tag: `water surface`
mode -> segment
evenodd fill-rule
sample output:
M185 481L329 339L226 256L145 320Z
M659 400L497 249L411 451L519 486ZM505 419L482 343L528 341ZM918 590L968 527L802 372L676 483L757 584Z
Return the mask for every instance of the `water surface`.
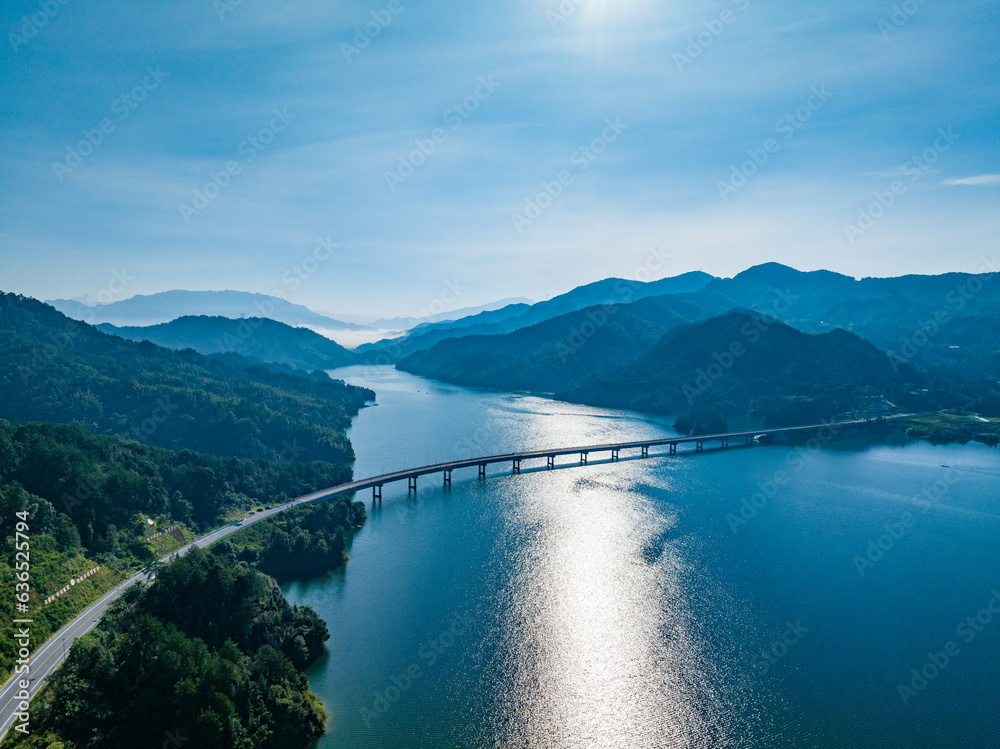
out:
M310 671L311 684L326 704L331 723L319 747L561 747L893 747L963 749L995 746L1000 629L987 608L1000 586L1000 452L982 447L877 446L837 443L817 452L777 447L609 462L555 471L533 470L512 477L509 466L493 466L488 482L477 482L475 469L455 473L453 488L444 490L439 476L423 477L416 498L408 497L405 485L386 486L382 508L369 506L370 518L352 543L347 569L327 578L284 586L290 601L311 604L330 625L329 654ZM521 396L455 388L383 368L346 368L333 374L378 392L378 405L361 411L350 432L360 477L408 466L515 450L639 439L671 434L669 421Z

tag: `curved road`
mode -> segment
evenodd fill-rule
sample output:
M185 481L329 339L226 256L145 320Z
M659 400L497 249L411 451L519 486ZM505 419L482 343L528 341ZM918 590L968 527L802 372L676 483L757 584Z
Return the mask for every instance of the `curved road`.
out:
M449 482L452 469L480 466L480 476L484 478L486 465L511 462L515 473L519 473L521 460L547 458L547 468L555 468L555 457L580 454L580 462L564 464L561 468L586 464L587 455L592 452L610 452L612 461L619 459L618 452L624 449L641 449L640 457L649 457L649 447L669 446L672 455L680 444L695 444L695 450L700 451L706 442L719 442L724 449L732 441L734 447L755 445L755 437L781 435L803 438L813 433L821 443L827 442L845 428L865 425L869 421L855 421L776 430L765 430L694 437L678 437L653 440L528 451L448 462L388 473L321 490L297 498L283 505L263 511L236 523L225 526L200 538L160 560L166 562L177 556L182 556L195 547L205 547L247 526L299 505L318 502L371 488L377 490L379 499L382 485L403 480L412 481L411 489L419 476L443 472ZM73 642L94 628L109 606L122 592L136 583L149 581L150 574L138 573L108 592L55 634L31 656L28 693L30 700L63 662ZM0 741L14 724L22 700L18 698L19 683L25 676L15 673L0 690ZM904 414L888 418L905 418L914 414Z

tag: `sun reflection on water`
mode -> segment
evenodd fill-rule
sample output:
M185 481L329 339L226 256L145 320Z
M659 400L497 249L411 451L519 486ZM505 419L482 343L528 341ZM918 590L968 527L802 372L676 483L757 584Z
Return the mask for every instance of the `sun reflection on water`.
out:
M706 703L700 644L687 623L681 577L685 563L681 550L668 543L654 560L648 559L647 546L677 521L651 509L641 494L621 489L621 467L614 483L602 481L599 474L582 478L565 473L510 484L506 499L510 532L521 535L519 559L509 598L508 650L510 682L502 692L500 713L510 717L499 745L526 747L691 747L706 745L703 739L716 731ZM638 473L638 466L624 469Z

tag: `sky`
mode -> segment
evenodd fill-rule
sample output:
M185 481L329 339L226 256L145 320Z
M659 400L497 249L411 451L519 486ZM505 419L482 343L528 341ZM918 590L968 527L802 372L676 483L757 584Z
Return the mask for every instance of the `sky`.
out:
M602 277L657 278L699 269L723 277L772 260L804 270L826 268L857 277L984 270L1000 248L1000 4L991 1L733 0L682 3L640 0L551 0L312 2L297 0L178 0L153 5L111 0L6 0L0 13L0 175L0 289L42 298L118 299L177 288L269 292L321 312L389 316L476 305L515 295L541 300Z

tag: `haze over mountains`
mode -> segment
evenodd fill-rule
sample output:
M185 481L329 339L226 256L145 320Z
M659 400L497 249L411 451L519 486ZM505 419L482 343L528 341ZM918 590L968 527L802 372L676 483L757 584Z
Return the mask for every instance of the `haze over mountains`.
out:
M106 323L121 327L133 327L157 325L188 316L213 316L233 319L246 318L266 318L293 326L310 328L336 340L340 338L350 345L403 332L418 325L458 319L515 304L530 305L531 301L522 297L502 300L484 305L437 312L429 310L421 317L367 318L362 317L347 321L313 311L306 307L275 296L241 291L198 291L172 290L149 295L137 295L130 298L105 304L96 304L78 299L57 299L46 302L68 316L93 324Z
M362 323L368 328L375 330L383 329L403 331L417 326L448 321L455 321L481 313L494 311L514 305L530 306L535 302L525 297L513 297L503 299L483 305L459 308L452 310L435 313L428 311L420 316L398 316L391 318L365 318ZM355 322L362 322L356 318Z
M315 326L339 330L362 330L364 326L337 320L314 312L306 307L270 295L237 291L198 291L172 290L149 295L138 295L116 302L89 306L77 300L58 299L47 302L66 315L92 324L107 323L119 326L145 326L163 323L188 315L208 315L232 318L249 317L265 317L294 326Z
M581 384L580 374L596 375L597 348L607 354L604 364L611 367L627 363L635 350L626 346L617 357L610 353L627 340L641 347L680 324L702 321L739 308L769 315L806 333L824 333L839 327L854 332L900 360L922 367L947 369L952 377L995 379L1000 371L999 337L987 335L1000 325L1000 277L997 273L855 279L827 271L801 272L775 263L752 268L730 279L711 279L696 291L631 301L610 292L601 303L549 319L542 325L530 326L500 335L459 337L459 332L427 349L404 356L398 365L405 370L459 384L546 391L569 390Z
M390 359L394 360L400 356L427 349L438 342L451 337L477 335L496 335L510 332L569 313L613 300L624 303L653 296L692 292L704 287L715 278L707 273L695 271L676 276L648 282L611 278L585 285L529 307L514 305L497 311L469 317L455 323L443 323L414 328L402 339L397 338L359 347L359 352L387 352Z
M118 434L171 449L189 448L222 455L280 460L295 439L308 460L324 460L333 463L355 457L343 431L352 417L375 393L333 381L322 372L313 375L272 372L243 360L241 365L189 351L174 352L147 342L137 343L104 333L84 323L75 322L41 302L11 294L0 294L0 386L5 397L0 400L0 417L14 421L48 421L70 423L104 434ZM273 407L282 404L280 414Z
M86 311L103 317L149 319L204 305L208 309L153 326L101 327L108 332L169 347L303 369L330 369L356 363L395 364L402 370L460 385L559 394L560 398L661 412L709 406L728 413L765 410L757 401L766 397L807 399L823 412L847 407L849 389L871 386L918 406L993 401L1000 374L1000 275L995 272L856 279L829 271L804 272L769 262L724 280L699 271L646 283L613 278L588 284L536 304L518 300L454 312L428 316L401 335L358 346L352 351L312 331L340 324L355 332L379 325L416 322L402 317L362 323L341 322L273 297L239 292L172 292L131 299ZM696 399L678 396L686 382L728 350L727 329L734 342L745 343L738 332L747 321L738 315L768 321L767 345L761 344ZM937 398L918 402L909 396L927 377ZM935 380L948 382L947 388L934 388ZM800 415L810 410L798 401Z
M277 363L300 369L332 369L357 363L357 356L334 341L307 328L298 328L265 318L230 319L225 317L185 316L167 323L143 327L119 327L106 323L96 326L99 330L136 341L147 341L172 349L192 349L202 354L236 354L261 363Z
M879 393L894 401L905 399L906 384L921 384L922 378L909 364L896 365L879 349L852 333L839 329L817 335L805 334L771 318L739 309L700 323L675 327L640 358L590 379L587 383L557 396L562 399L591 405L666 414L681 414L711 408L723 415L742 415L750 412L767 427L812 422L853 410L856 391Z

